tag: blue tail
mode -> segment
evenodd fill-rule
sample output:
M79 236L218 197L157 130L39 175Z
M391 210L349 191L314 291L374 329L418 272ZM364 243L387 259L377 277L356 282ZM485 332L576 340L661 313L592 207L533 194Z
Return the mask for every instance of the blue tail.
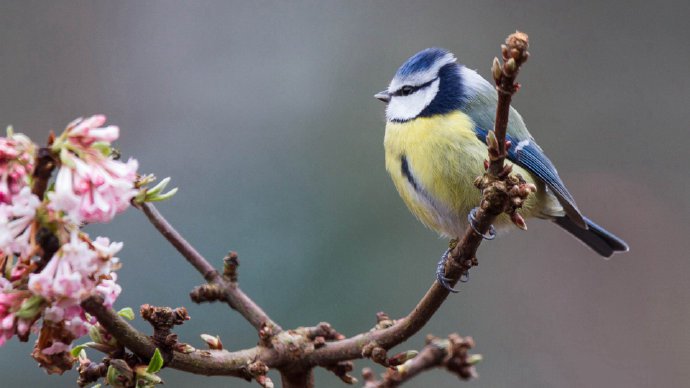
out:
M584 216L583 218L589 229L583 229L566 216L554 218L554 222L577 238L585 244L604 257L609 257L616 252L625 252L629 250L628 246L624 241L593 222Z

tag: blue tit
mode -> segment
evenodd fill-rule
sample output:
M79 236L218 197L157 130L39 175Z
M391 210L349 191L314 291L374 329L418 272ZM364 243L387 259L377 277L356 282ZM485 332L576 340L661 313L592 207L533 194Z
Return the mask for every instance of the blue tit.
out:
M486 132L493 129L497 102L496 88L474 71L458 63L453 54L443 49L431 48L422 51L409 58L397 71L387 89L374 96L386 103L385 164L397 190L411 212L425 225L445 237L456 238L463 235L468 223L467 215L480 202L481 194L473 184L475 178L484 172L484 162L487 157ZM508 158L514 165L512 170L537 187L537 192L529 196L521 211L522 216L551 220L605 258L615 253L628 251L628 245L622 240L583 216L552 163L532 137L519 113L511 107L506 138L513 144L508 150ZM498 229L508 229L512 224L505 214L498 217L495 224Z

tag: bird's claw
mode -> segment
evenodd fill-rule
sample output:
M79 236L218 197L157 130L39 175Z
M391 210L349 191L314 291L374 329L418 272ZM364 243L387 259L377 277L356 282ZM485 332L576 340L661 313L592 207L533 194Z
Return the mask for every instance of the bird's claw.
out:
M459 291L453 288L450 284L451 279L445 278L445 265L451 250L449 249L445 251L437 265L436 276L437 280L444 288L450 292L454 293L458 293ZM464 272L462 276L466 276L468 272Z
M469 270L465 270L461 275L461 276L459 280L460 282L465 283L469 281Z
M477 208L473 208L469 213L467 218L470 225L474 232L481 236L484 240L493 240L496 236L494 225L490 225L489 229L488 234L484 234L479 231L476 222L475 213L476 215Z

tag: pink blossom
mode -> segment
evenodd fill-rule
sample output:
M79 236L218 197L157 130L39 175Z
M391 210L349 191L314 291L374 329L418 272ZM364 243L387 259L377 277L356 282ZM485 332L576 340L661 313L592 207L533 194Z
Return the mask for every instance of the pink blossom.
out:
M43 319L47 322L63 322L64 328L72 334L76 338L80 337L88 333L88 321L85 313L79 304L74 304L70 301L60 301L44 310Z
M4 255L11 255L16 252L23 256L31 250L30 238L31 232L30 227L35 215L36 211L40 204L38 197L32 194L29 187L24 187L20 192L11 199L11 203L0 203L0 252Z
M7 137L0 137L0 203L11 203L13 197L20 192L22 188L27 186L29 177L33 169L34 157L34 146L27 136L20 134L11 134Z
M70 123L65 130L68 140L75 145L85 148L91 147L96 142L101 142L109 144L116 140L119 136L119 128L115 126L100 127L107 121L105 115L95 115L85 119L79 118Z
M99 238L100 244L88 244L79 237L77 233L72 233L69 242L63 245L55 254L42 271L36 274L30 274L28 286L30 291L45 298L50 301L59 301L77 305L95 290L102 275L109 275L112 269L112 265L119 260L113 256L121 247L122 243L111 243L105 238ZM103 251L97 249L103 247Z
M83 300L95 292L102 294L105 299L105 305L111 306L119 295L121 291L121 287L115 283L117 276L111 272L119 259L113 256L122 248L122 243L111 243L107 238L99 237L92 243L88 243L82 240L77 233L72 233L69 242L63 245L39 274L29 274L28 287L30 291L45 298L52 305L45 310L44 317L46 321L65 322L65 327L76 337L84 336L87 332L86 318L80 304Z
M48 193L52 209L64 211L74 223L89 222L108 222L118 213L126 209L137 192L134 186L138 164L136 160L130 159L125 163L111 158L102 152L102 147L95 147L96 143L109 147L111 142L117 139L120 130L115 126L97 128L105 122L105 117L98 115L71 123L64 134L66 144L61 152L62 165L57 175L54 193Z
M31 322L17 317L15 313L20 309L22 302L32 295L29 292L13 290L11 284L7 279L0 277L0 347L9 339L18 334L23 336L27 334L31 326Z
M104 305L111 308L115 301L121 292L121 287L116 283L117 277L117 273L113 273L110 275L111 279L103 279L100 283L96 288L99 293L104 297Z

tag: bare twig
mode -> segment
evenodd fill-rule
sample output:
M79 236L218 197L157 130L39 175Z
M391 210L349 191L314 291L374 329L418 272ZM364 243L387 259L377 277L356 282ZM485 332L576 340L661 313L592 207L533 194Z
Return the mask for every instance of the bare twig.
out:
M494 58L492 66L492 72L498 94L498 101L497 105L494 129L496 142L490 142L489 157L489 172L496 177L500 176L504 169L503 163L507 155L505 141L509 115L509 111L512 97L519 89L519 85L515 81L521 66L529 58L528 45L528 36L524 33L517 31L506 38L506 44L501 46L503 60L504 62L502 66L497 58Z
M282 332L282 328L276 323L250 298L237 286L235 282L226 281L216 269L188 242L168 222L158 211L155 206L149 203L138 205L150 221L156 228L187 260L191 264L196 268L209 283L214 283L220 285L223 289L225 294L224 299L232 308L236 310L254 327L258 330L265 324L272 326L274 333Z

